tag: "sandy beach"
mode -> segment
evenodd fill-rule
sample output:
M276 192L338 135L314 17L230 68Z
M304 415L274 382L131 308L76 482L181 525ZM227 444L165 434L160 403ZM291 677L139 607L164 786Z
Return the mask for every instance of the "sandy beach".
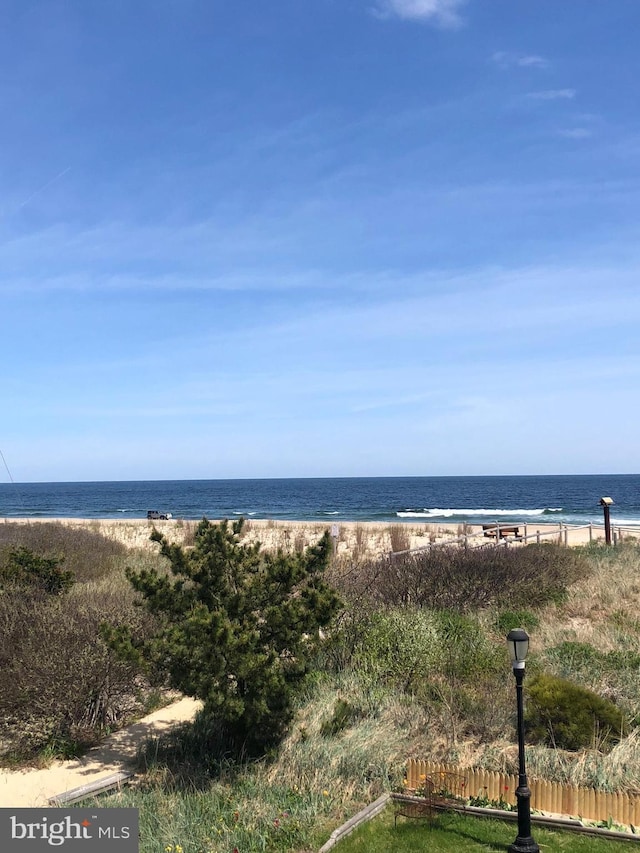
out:
M470 548L496 541L486 536L481 525L430 523L331 522L285 521L251 519L246 521L243 536L249 542L260 541L266 549L298 550L316 542L326 529L335 538L336 554L342 556L378 555L428 547L435 544L467 544ZM172 542L190 544L198 521L178 519L149 521L145 519L5 518L4 523L37 524L56 522L75 527L83 527L113 539L131 548L154 549L158 546L150 541L150 535L154 526ZM509 534L506 540L507 544L531 544L537 542L555 542L570 546L576 546L599 540L604 541L604 529L602 525L578 526L551 524L528 523L518 525L518 540ZM630 531L613 526L612 531L615 540L631 535ZM507 522L500 522L501 526L509 528L513 526Z

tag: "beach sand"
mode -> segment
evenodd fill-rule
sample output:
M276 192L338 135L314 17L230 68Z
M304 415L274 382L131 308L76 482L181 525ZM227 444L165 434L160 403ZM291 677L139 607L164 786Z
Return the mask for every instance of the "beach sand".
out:
M250 519L245 522L243 537L248 542L260 541L266 549L300 550L317 541L326 529L334 536L336 554L340 556L372 556L413 549L426 548L433 544L463 544L466 540L469 547L490 544L491 540L484 535L482 525L467 525L455 523L359 522L327 522L258 520ZM154 526L172 542L190 544L198 522L179 519L148 521L144 519L105 519L95 520L72 518L5 518L4 523L36 524L56 522L75 527L82 527L112 538L130 548L155 550L158 546L149 540ZM604 529L602 525L582 526L570 526L558 524L540 524L536 523L519 524L520 543L553 542L574 546L586 544L590 541L604 540ZM616 538L629 534L614 527L612 532ZM509 545L513 544L513 537L508 538Z

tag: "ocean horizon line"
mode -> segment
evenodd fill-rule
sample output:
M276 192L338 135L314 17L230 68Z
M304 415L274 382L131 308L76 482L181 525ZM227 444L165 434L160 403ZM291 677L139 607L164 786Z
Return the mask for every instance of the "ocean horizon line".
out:
M247 476L235 477L211 477L103 479L55 480L12 480L0 481L0 486L43 485L109 484L126 483L177 483L190 482L194 483L217 482L278 482L293 481L380 480L483 479L558 478L591 477L597 478L612 477L640 477L640 472L581 472L579 473L552 473L496 474L428 474L366 475L312 475L251 477Z

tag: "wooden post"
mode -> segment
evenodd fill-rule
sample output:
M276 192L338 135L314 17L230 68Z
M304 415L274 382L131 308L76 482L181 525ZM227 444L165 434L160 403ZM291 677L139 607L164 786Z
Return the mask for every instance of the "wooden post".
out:
M600 500L603 507L604 518L605 536L605 541L606 545L611 545L611 537L610 514L610 507L609 503L610 499L608 499L606 503L604 498Z
M593 540L593 524L591 523L589 523L589 542L591 543Z
M339 526L336 524L332 524L331 527L332 553L332 555L334 562L336 557L339 533Z

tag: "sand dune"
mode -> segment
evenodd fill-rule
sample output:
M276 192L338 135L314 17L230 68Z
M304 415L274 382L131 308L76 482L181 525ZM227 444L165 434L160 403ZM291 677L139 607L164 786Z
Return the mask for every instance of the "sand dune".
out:
M334 535L337 555L373 555L427 547L433 544L462 543L466 540L470 547L487 544L491 541L484 536L481 525L420 523L338 522L326 524L316 522L260 520L246 521L244 537L247 541L260 541L268 549L300 549L314 543L326 529ZM150 534L154 526L174 542L190 544L198 522L175 519L151 522L144 519L91 520L83 519L35 519L5 519L6 523L38 524L56 521L66 525L84 527L114 539L131 548L154 549L158 546L150 541ZM581 526L530 523L518 525L521 542L559 542L571 546L584 544L592 540L604 540L604 530L601 525ZM614 528L614 536L622 538L630 533ZM514 542L511 536L508 541L510 545Z

